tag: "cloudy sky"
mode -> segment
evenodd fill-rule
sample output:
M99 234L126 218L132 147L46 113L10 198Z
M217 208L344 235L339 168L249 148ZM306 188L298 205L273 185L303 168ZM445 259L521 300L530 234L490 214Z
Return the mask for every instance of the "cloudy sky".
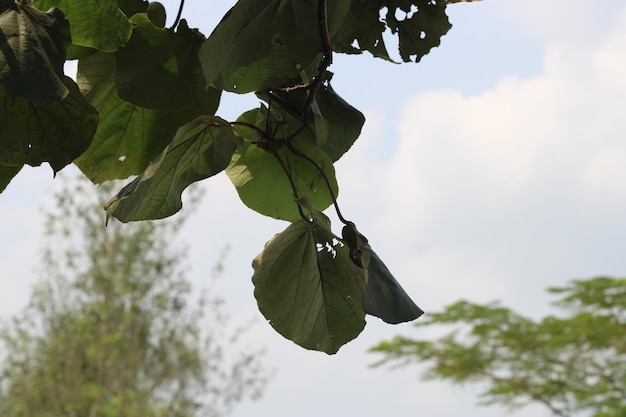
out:
M366 126L354 147L337 165L342 211L357 224L414 300L428 313L462 298L477 302L497 300L535 318L548 312L547 287L600 274L623 275L626 271L626 104L626 4L621 0L595 1L488 0L448 7L453 28L436 49L418 64L395 65L365 57L335 57L333 88L367 116ZM235 417L381 416L488 417L511 415L506 409L475 407L477 389L419 380L419 367L392 370L368 366L378 358L365 352L378 341L398 335L427 337L409 325L390 326L371 318L361 336L332 356L303 350L274 332L258 313L253 295L250 262L269 238L287 226L245 209L224 174L205 182L207 194L201 210L190 219L184 237L193 247L191 252L192 280L201 285L225 244L232 246L226 262L226 274L217 285L235 321L256 318L248 343L267 348L267 366L276 370L263 399L242 405L233 411ZM27 301L42 228L39 210L56 186L47 167L24 169L0 198L0 315L12 314ZM192 27L200 27L207 35L232 2L219 0L208 2L190 0L185 13ZM257 104L252 97L226 97L218 114L229 119ZM521 417L549 415L540 408L527 408L514 415ZM165 2L171 11L175 2Z

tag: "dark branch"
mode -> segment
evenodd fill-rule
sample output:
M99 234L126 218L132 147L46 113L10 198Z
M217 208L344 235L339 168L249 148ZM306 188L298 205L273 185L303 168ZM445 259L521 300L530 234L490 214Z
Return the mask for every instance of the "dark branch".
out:
M179 22L181 17L184 5L185 0L180 0L180 3L178 12L175 20L171 28L171 29L175 29Z

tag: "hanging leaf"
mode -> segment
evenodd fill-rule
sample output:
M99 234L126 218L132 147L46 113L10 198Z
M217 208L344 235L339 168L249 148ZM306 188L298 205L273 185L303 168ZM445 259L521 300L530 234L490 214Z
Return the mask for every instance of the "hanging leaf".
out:
M383 262L373 250L364 236L358 232L354 224L347 224L342 231L342 235L350 250L350 255L355 265L367 268L367 282L363 294L363 308L366 313L380 318L387 323L395 324L415 320L424 313L412 300L400 285Z
M418 62L434 47L439 46L441 38L447 33L451 26L445 12L446 6L446 0L353 0L350 10L337 34L332 40L334 51L348 53L361 53L367 50L377 57L391 61L387 48L384 41L383 34L387 29L398 36L400 56L404 62ZM380 18L380 10L386 10L384 22Z
M248 140L244 145L239 147L226 171L231 181L235 186L242 201L250 208L264 215L288 221L297 221L300 217L292 187L289 178L278 160L279 157L287 168L300 197L309 197L316 209L321 211L331 205L333 201L322 175L310 162L285 148L280 149L274 154L266 151L253 143L258 137L249 138L246 129L237 129ZM338 189L334 173L334 168L331 161L324 153L309 145L299 143L294 145L298 150L313 159L322 169L331 184L333 192L337 195ZM253 110L242 115L237 121L254 124L265 117L258 117L259 111Z
M25 99L7 96L0 88L0 165L19 166L26 164L36 166L48 161L55 173L71 162L87 149L94 135L98 122L98 113L82 96L75 82L66 76L63 81L69 93L62 101L48 106L38 106Z
M115 52L115 79L118 95L124 100L143 107L163 111L179 111L191 106L193 102L192 91L201 72L198 56L198 51L205 38L196 30L189 29L185 21L181 21L176 32L154 26L145 13L140 13L130 18L134 28L132 37L128 44Z
M108 217L112 216L124 222L139 220L159 219L172 215L182 208L181 195L185 188L194 182L210 177L222 171L228 164L240 138L232 129L229 123L216 116L201 116L180 128L171 143L162 153L159 158L149 165L144 172L127 185L104 206Z
M52 8L47 12L43 12L29 5L16 2L5 2L0 4L0 74L0 86L9 96L25 98L35 105L49 105L60 101L67 96L69 91L64 81L63 67L65 60L65 51L70 42L69 23L59 8Z
M153 159L157 157L169 143L179 127L202 115L213 115L219 105L220 91L212 88L205 91L205 83L201 74L196 74L194 79L196 84L192 90L193 98L193 105L178 112L165 113L140 107L120 99L117 94L114 79L114 54L97 53L79 61L77 80L82 92L86 98L100 113L100 122L91 146L74 163L95 183L136 175L143 171Z
M253 261L254 274L252 279L255 286L254 294L261 312L278 333L305 348L334 354L346 343L358 336L365 326L364 314L361 302L361 294L365 281L364 270L358 267L351 261L348 249L330 232L330 221L319 212L314 223L303 220L291 224L287 229L270 240L263 251Z
M132 27L128 19L119 8L116 0L84 0L80 1L70 0L32 0L35 5L42 10L55 6L62 10L66 14L71 26L71 37L73 45L92 48L105 52L112 52L130 40Z
M309 133L308 137L302 135L297 137L299 142L305 142L318 147L334 162L340 158L352 145L359 136L365 119L362 113L342 99L333 89L329 81L322 85L315 97L305 133ZM289 92L271 92L271 106L273 111L282 113L284 120L288 114L294 121L289 126L297 127L301 122L302 111L306 98L306 93L300 89ZM268 94L258 95L268 102Z
M297 0L240 0L224 17L204 44L200 50L200 58L207 81L218 88L233 92L242 93L289 86L300 82L302 71L309 76L314 75L322 51L317 14L317 2ZM332 33L342 20L349 7L350 0L337 0L329 4L328 18L329 31Z

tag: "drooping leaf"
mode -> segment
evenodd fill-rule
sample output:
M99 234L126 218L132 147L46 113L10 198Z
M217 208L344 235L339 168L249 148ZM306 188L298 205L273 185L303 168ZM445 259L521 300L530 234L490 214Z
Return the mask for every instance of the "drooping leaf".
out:
M443 0L353 0L351 8L336 36L332 39L334 51L348 53L361 53L367 50L377 57L392 61L384 42L383 33L388 29L398 36L399 52L403 62L417 62L433 48L439 46L441 38L451 27L445 12L447 2ZM383 8L387 11L383 22L380 18L380 12Z
M255 295L260 311L274 328L282 335L307 349L322 351L331 354L336 353L341 346L358 336L365 326L364 314L361 302L361 293L365 281L364 270L358 267L350 260L349 251L330 231L330 222L323 214L318 213L314 222L302 220L291 224L288 228L268 242L264 250L253 260Z
M198 50L205 38L196 30L189 29L185 21L181 21L176 32L154 26L145 13L140 13L130 18L134 28L132 37L128 44L118 50L115 54L115 79L118 95L124 100L143 107L163 111L179 111L191 106L193 102L192 91L201 72L198 56Z
M229 123L216 116L200 116L180 128L169 146L165 148L160 157L148 166L144 172L127 185L105 205L108 217L113 216L123 222L163 218L172 215L182 208L181 194L191 183L204 179L223 171L228 164L240 138L232 129Z
M141 173L152 160L156 158L170 142L179 127L199 116L214 114L219 104L220 91L210 88L205 92L205 83L201 74L196 74L192 106L178 112L165 113L140 107L120 99L117 94L114 79L114 54L97 53L79 61L78 74L78 83L87 100L100 111L100 122L91 146L74 162L93 182L98 183L112 179L123 178Z
M64 82L63 66L65 61L66 49L70 42L68 21L59 8L52 8L47 12L43 12L29 5L16 2L5 2L0 4L0 87L8 95L25 99L36 105L49 105L60 101L67 96L69 91Z
M360 134L365 119L362 113L342 99L334 90L329 82L322 85L315 98L308 122L308 129L304 131L309 133L314 141L310 141L307 137L301 138L313 145L317 146L334 162L340 158L352 145ZM300 90L288 92L272 92L272 99L271 104L273 111L279 111L284 114L290 115L297 123L301 123L302 111L306 98L306 93ZM261 95L267 100L266 96Z
M19 172L23 166L22 165L18 166L12 166L0 165L0 192L4 191L10 182Z
M55 6L62 10L70 21L72 44L79 46L93 48L105 52L112 52L130 40L132 27L128 19L120 9L116 0L84 0L80 1L70 0L33 0L34 4L41 10Z
M207 81L224 90L241 93L290 86L299 81L303 72L309 76L314 75L322 47L317 16L317 2L308 0L240 0L224 17L204 44L200 50L200 58ZM331 33L338 27L350 4L349 0L338 0L329 3L328 23Z
M342 235L349 248L352 260L357 265L367 269L367 282L363 294L363 308L366 313L380 318L387 323L395 324L415 320L424 313L412 300L400 285L383 262L373 250L365 236L359 233L354 224L347 224L342 231Z
M239 147L226 171L231 181L235 186L242 201L250 208L264 215L288 221L296 221L300 218L291 183L278 159L282 160L290 174L294 184L299 192L299 197L309 197L315 209L322 211L334 202L323 177L313 164L285 148L278 150L275 154L266 151L252 142L256 141L256 136L249 138L245 130L238 129L243 136L249 139L244 145ZM334 173L334 168L329 158L321 151L310 145L298 143L294 144L297 149L311 158L319 165L330 182L334 194L337 195L338 189ZM253 124L257 123L258 109L243 114L238 120Z
M0 89L0 165L20 166L26 164L36 166L48 161L55 173L71 162L87 149L94 135L98 122L98 113L82 96L75 82L68 77L64 77L64 83L69 93L62 101L48 106L41 106L35 105L23 98L10 97Z

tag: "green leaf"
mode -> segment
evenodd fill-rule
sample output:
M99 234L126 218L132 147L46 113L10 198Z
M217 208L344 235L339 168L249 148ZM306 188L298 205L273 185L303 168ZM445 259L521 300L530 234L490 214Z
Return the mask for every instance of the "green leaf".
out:
M0 165L0 192L4 191L10 182L19 172L23 166L22 165L18 166L12 166Z
M44 162L49 162L55 173L71 162L87 149L94 135L98 122L98 113L82 96L75 82L68 77L64 77L64 83L70 93L60 102L47 106L40 106L33 104L26 99L10 97L0 90L0 165L20 166L26 164L37 166Z
M113 52L130 40L132 27L128 19L119 8L116 0L34 0L33 2L40 10L55 6L64 11L70 22L72 44L79 46L94 48L104 52Z
M126 186L104 206L108 217L113 216L124 222L139 220L158 219L172 215L182 208L181 195L185 188L194 182L204 179L223 171L228 164L240 138L232 129L229 123L216 116L201 116L179 129L171 143L162 153L159 158L149 165L144 172Z
M45 13L31 6L15 2L8 4L3 2L0 6L0 81L0 86L10 96L25 98L36 105L47 105L59 102L66 97L69 91L64 82L63 66L65 61L65 50L70 42L68 21L59 9L53 8Z
M342 99L334 90L329 81L322 85L316 95L308 122L308 127L304 132L314 139L299 136L298 139L319 147L334 163L349 149L359 136L365 119L362 113ZM293 129L301 122L302 109L306 99L306 93L300 90L288 92L271 92L271 106L273 111L287 114L298 123L291 123ZM259 95L267 101L267 95Z
M446 6L446 0L381 0L377 1L363 0L353 0L351 8L342 26L332 40L334 51L348 53L361 53L366 50L370 52L375 56L391 61L382 34L389 28L392 34L398 34L400 56L404 62L418 61L434 47L439 46L441 38L446 34L451 27L445 12ZM386 12L384 23L380 19L380 12L384 8Z
M114 79L114 61L113 54L98 53L79 61L78 72L78 83L87 100L100 111L100 122L94 139L89 149L74 162L93 182L100 183L109 179L123 178L140 173L147 167L151 160L155 159L169 143L179 127L191 121L198 116L215 114L220 98L220 91L210 88L205 93L205 83L201 74L196 74L193 95L193 105L181 111L166 113L140 107L120 99L116 91Z
M201 72L198 56L198 50L204 38L198 31L189 29L184 20L180 23L176 32L154 26L145 13L140 13L131 18L134 28L132 37L128 44L115 52L115 80L119 96L124 100L143 107L164 111L179 111L191 106L193 101L192 94L197 77Z
M412 300L400 285L383 262L373 250L364 236L358 232L354 224L347 224L342 231L342 235L349 247L352 260L359 266L367 268L367 282L363 294L363 308L366 313L380 318L387 323L395 324L414 320L418 318L424 313Z
M322 48L319 32L317 14L317 2L308 0L240 0L224 17L204 44L200 50L200 58L206 79L218 88L240 93L290 86L301 81L302 71L309 76L314 74L320 57ZM345 0L330 2L328 11L329 27L332 31L337 27L348 9L350 1Z
M315 209L321 211L331 205L333 201L323 177L313 164L285 148L280 149L274 154L266 151L251 142L256 141L256 136L250 136L249 129L237 129L248 140L244 145L239 147L226 171L231 181L235 186L242 201L250 208L264 215L288 221L295 221L300 219L298 208L289 178L278 160L279 157L287 167L300 196L310 198ZM326 155L313 146L302 143L293 143L297 149L311 158L319 165L330 182L333 192L336 197L338 190L332 163ZM252 124L257 123L257 116L261 114L257 109L244 114L237 120Z
M148 1L142 0L117 0L118 6L125 16L131 17L138 13L146 13L148 8Z
M347 248L330 232L328 219L319 212L316 217L324 221L309 222L302 220L292 224L284 231L268 242L264 250L253 261L254 274L252 279L255 286L254 292L261 313L280 334L307 349L322 351L331 354L336 353L341 346L358 336L365 326L364 313L361 304L361 294L365 279L363 270L352 263Z

